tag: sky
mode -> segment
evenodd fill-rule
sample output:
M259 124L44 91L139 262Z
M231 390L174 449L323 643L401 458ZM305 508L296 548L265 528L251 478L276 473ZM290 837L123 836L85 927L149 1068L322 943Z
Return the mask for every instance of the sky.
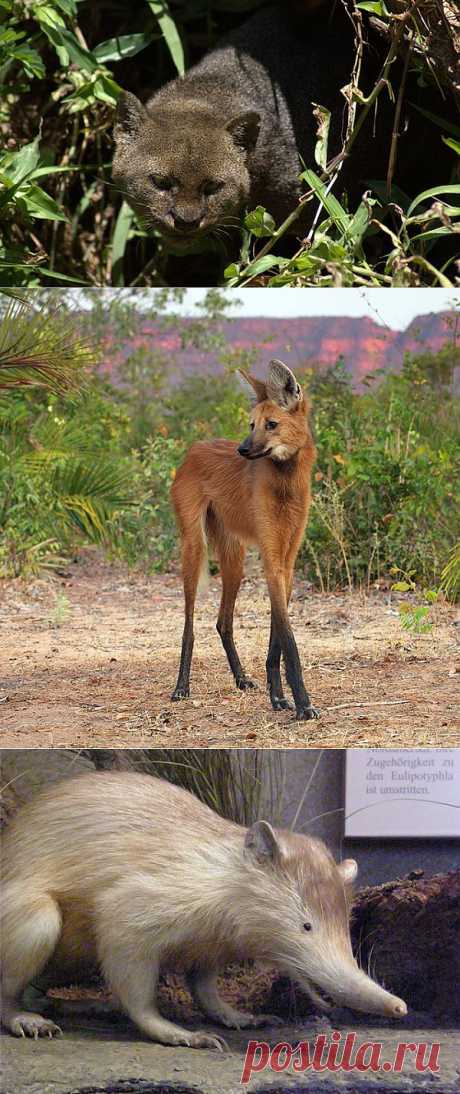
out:
M238 301L228 314L243 316L296 317L322 315L347 316L367 316L384 326L402 330L417 316L433 312L437 312L460 306L460 292L453 290L421 288L413 289L336 289L249 288L228 290L228 295ZM172 305L174 311L187 315L199 314L196 310L206 293L206 288L188 289L182 306Z

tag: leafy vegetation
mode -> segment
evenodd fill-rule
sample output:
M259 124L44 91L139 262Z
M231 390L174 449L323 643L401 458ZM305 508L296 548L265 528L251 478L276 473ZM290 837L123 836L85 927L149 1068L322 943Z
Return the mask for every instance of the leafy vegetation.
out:
M151 309L142 313L187 344L211 349L223 365L219 382L195 374L171 385L168 375L170 364L154 349L139 348L132 334L139 328L139 301L117 297L110 307L103 293L78 295L70 310L65 302L59 320L88 344L117 363L118 382L93 367L79 393L20 384L0 394L0 568L4 576L36 573L44 566L62 565L62 558L87 543L96 543L112 555L150 570L164 570L177 559L178 541L169 498L170 484L186 449L193 440L219 436L241 439L247 430L248 407L233 374L236 366L251 364L251 353L229 350L225 337L225 320L218 292L209 293L202 316L188 325L164 305L172 302L168 294L148 294ZM311 518L298 560L301 571L323 590L386 583L402 590L421 589L428 604L439 582L453 599L459 592L458 544L459 540L460 400L453 380L458 359L456 324L453 320L451 335L441 351L408 354L396 372L369 375L362 391L355 392L342 361L325 370L308 363L302 376L312 399L317 450ZM52 305L31 293L48 333L53 323ZM422 627L426 612L410 624ZM3 319L0 325L0 344L4 344Z
M164 242L147 233L111 182L112 132L115 105L122 86L143 97L197 61L221 35L247 18L258 4L251 0L160 0L143 0L133 7L116 0L0 0L0 229L0 276L2 285L78 284L155 285L188 280L188 255L171 260ZM455 279L455 263L439 249L447 236L456 241L460 227L458 168L460 128L450 120L447 104L452 90L442 62L453 50L448 21L435 15L445 0L421 0L397 5L397 12L390 12L382 0L355 2L356 60L346 100L348 113L343 149L338 157L328 161L327 120L321 110L315 170L308 166L303 175L306 195L284 224L275 224L268 209L247 210L238 261L227 262L225 277L230 286L258 283L271 285L451 285ZM385 180L377 180L356 209L347 209L336 195L342 166L368 113L378 108L379 97L389 93L394 55L401 49L420 80L447 88L446 118L427 111L426 129L452 151L452 180L440 177L438 186L420 191L413 201L399 191L388 192ZM359 84L365 37L361 18L371 12L387 35L388 51L378 83L365 96ZM288 258L279 247L306 202L314 212L313 228ZM208 284L216 272L211 240L199 262L200 282ZM404 82L390 91L395 101L395 132L405 92ZM397 150L395 137L388 153L390 184ZM436 45L441 29L447 40Z

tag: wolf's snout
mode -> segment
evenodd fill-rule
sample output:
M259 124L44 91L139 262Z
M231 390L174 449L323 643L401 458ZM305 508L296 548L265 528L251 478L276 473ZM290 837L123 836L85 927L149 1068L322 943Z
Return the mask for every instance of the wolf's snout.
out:
M251 437L247 437L238 447L238 453L242 456L247 458L250 454L251 448Z
M253 439L250 435L238 446L238 453L247 459L254 460L267 455L267 452L263 444L254 444Z

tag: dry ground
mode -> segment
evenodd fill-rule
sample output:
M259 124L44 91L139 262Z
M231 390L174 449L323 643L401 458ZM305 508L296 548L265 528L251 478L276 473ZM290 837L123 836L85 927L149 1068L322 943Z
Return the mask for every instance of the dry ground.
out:
M107 992L77 988L52 992L63 997L71 1012L45 1012L62 1026L63 1036L51 1041L47 1037L35 1042L4 1036L0 1039L5 1068L5 1094L89 1094L104 1091L119 1094L124 1090L160 1094L233 1094L246 1089L257 1094L376 1094L418 1094L429 1089L434 1094L458 1094L459 1036L456 1027L437 1023L428 1015L412 1013L401 1023L335 1008L329 1015L285 1014L281 1028L268 1025L256 1030L221 1030L206 1019L192 1004L179 979L172 976L170 984L159 987L159 1005L163 1015L191 1029L205 1029L223 1035L228 1048L223 1052L163 1046L148 1041L126 1017L102 1014L96 1009L104 999L111 1000ZM311 1054L317 1037L323 1034L330 1045L332 1031L340 1031L343 1041L347 1033L354 1032L357 1046L374 1042L382 1045L381 1061L394 1061L397 1043L439 1045L439 1072L420 1076L414 1065L414 1053L408 1052L402 1072L395 1076L382 1068L376 1073L354 1069L352 1073L323 1070L296 1075L292 1068L278 1075L270 1069L254 1074L246 1088L241 1085L244 1058L250 1038L270 1043L287 1042L295 1046L301 1041L308 1041ZM252 969L228 972L221 985L223 997L251 1013L266 1009L267 975ZM280 1014L275 998L269 997L270 1007ZM74 1012L83 1003L88 1009Z
M460 618L458 608L441 604L432 608L433 631L418 637L402 629L395 603L390 604L388 593L323 595L297 580L291 612L309 692L322 713L319 722L297 723L289 712L272 713L264 686L264 664L269 624L268 597L255 564L241 589L236 615L237 642L243 663L259 688L245 694L235 690L215 628L221 583L215 577L198 604L191 698L177 705L169 702L178 664L183 614L181 583L177 574L146 576L133 573L88 551L62 575L26 583L19 580L0 583L1 668L0 673L0 720L3 745L19 747L255 746L262 747L435 746L460 745Z
M399 1041L426 1046L425 1059L429 1058L431 1045L439 1044L439 1072L421 1075L414 1067L414 1053L410 1051L402 1073L373 1072L306 1072L302 1075L294 1074L292 1068L280 1074L270 1069L254 1074L247 1087L241 1085L243 1063L250 1034L246 1031L224 1031L229 1048L225 1053L164 1046L147 1041L134 1027L120 1026L118 1030L108 1023L81 1020L63 1023L64 1035L54 1040L13 1038L6 1034L0 1038L4 1071L4 1094L121 1094L128 1091L138 1094L239 1094L246 1090L254 1094L403 1094L459 1094L459 1040L455 1029L439 1030L413 1027L409 1030L381 1028L377 1022L351 1029L357 1033L355 1048L370 1042L381 1044L381 1061L394 1061ZM312 1054L318 1030L308 1022L301 1025L256 1031L255 1037L269 1043L271 1047L282 1041L296 1045L307 1040ZM325 1036L329 1046L330 1027ZM350 1029L343 1028L343 1038Z

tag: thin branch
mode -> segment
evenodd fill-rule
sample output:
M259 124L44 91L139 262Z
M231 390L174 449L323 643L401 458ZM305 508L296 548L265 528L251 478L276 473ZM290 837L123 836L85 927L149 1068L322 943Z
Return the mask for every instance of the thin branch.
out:
M322 707L323 712L331 711L353 707L389 706L407 704L412 700L397 699L399 700L391 700L356 702L348 702L328 707Z

